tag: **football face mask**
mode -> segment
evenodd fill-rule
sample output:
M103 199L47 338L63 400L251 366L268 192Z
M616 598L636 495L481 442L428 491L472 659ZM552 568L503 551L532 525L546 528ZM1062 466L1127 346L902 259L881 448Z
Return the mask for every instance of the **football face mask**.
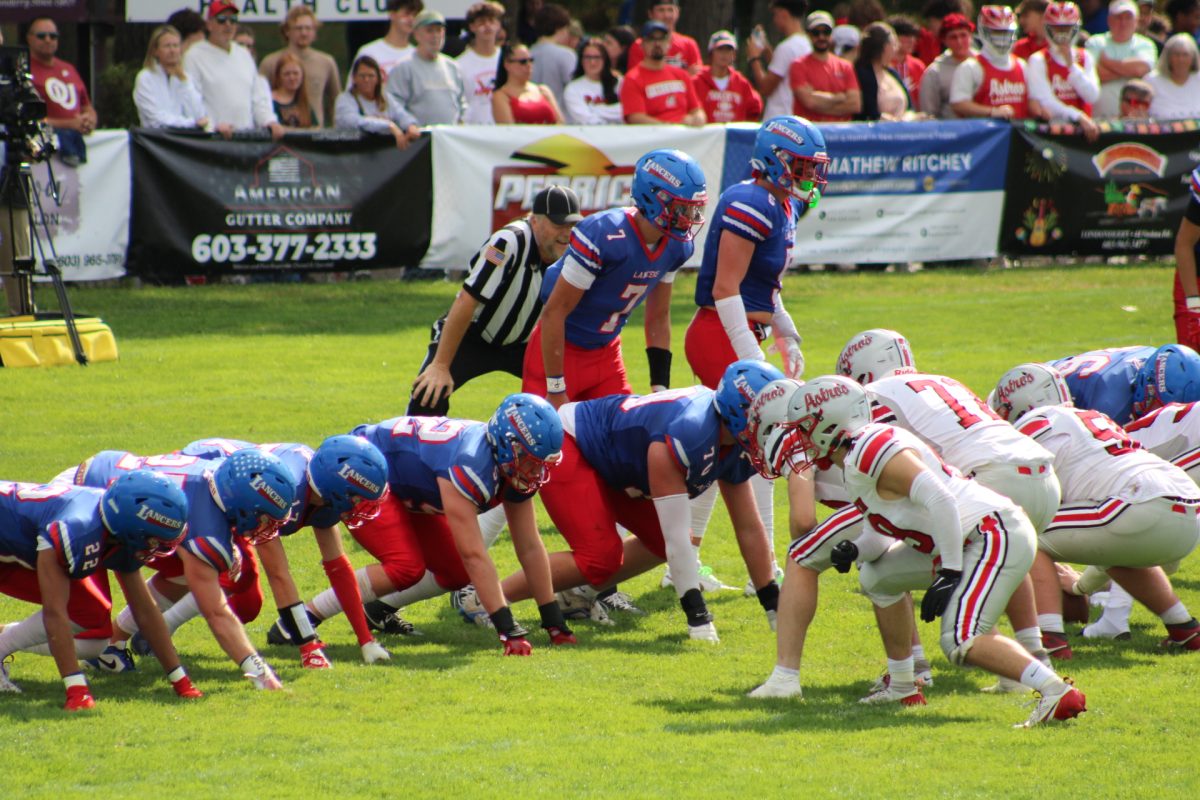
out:
M258 513L258 522L256 526L240 534L249 544L259 545L278 537L280 529L290 520L290 512L281 519L276 519L265 513ZM234 535L239 535L236 525L232 529Z
M541 459L530 451L521 443L510 440L511 452L511 459L501 465L501 472L512 487L523 494L534 493L550 480L550 470L560 462L562 457L561 452L553 453L545 459Z
M352 497L353 505L349 510L340 515L341 520L346 524L348 528L354 529L378 517L381 513L383 504L390 494L390 489L386 484L380 498L372 499L356 495Z
M691 241L705 224L704 207L707 201L707 196L691 200L669 196L666 192L661 192L659 196L663 203L662 222L662 229L668 237L682 241Z

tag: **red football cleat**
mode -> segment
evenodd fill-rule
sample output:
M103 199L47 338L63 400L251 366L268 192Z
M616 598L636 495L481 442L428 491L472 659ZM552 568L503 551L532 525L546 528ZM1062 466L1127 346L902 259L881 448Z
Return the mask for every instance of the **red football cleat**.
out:
M1072 650L1065 634L1059 633L1042 631L1042 643L1043 647L1051 657L1056 660L1070 660L1074 657Z
M1161 642L1162 647L1174 652L1192 651L1200 650L1200 623L1194 617L1189 622L1176 625L1167 625L1168 637Z

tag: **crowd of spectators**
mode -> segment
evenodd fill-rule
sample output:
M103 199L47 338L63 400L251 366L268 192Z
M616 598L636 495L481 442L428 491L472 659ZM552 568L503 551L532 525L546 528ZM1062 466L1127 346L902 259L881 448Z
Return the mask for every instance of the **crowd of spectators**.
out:
M212 0L204 17L192 10L179 10L154 30L132 94L143 126L204 129L229 137L239 130L268 129L276 139L288 131L343 126L394 137L398 147L406 147L424 126L468 124L721 124L795 113L817 122L940 119L960 117L1029 118L1074 123L1088 138L1097 135L1099 121L1130 117L1163 120L1200 118L1199 0L1079 0L1079 4L1023 0L1015 8L993 5L972 8L972 0L928 0L919 19L887 14L879 0L843 0L830 11L809 8L808 0L770 0L770 26L779 39L773 46L761 24L741 42L728 29L712 32L705 48L676 29L681 14L679 0L652 0L640 30L623 24L588 37L559 3L529 3L517 19L495 0L476 1L466 13L463 45L446 49L446 19L417 0L388 0L388 33L358 49L344 78L334 57L313 47L321 23L308 5L292 5L280 29L286 46L258 60L252 30L239 24L239 7L230 0ZM72 65L57 57L58 31L53 18L39 17L25 28L35 84L48 102L48 122L58 130L61 152L68 163L86 160L85 138L99 122L85 85Z

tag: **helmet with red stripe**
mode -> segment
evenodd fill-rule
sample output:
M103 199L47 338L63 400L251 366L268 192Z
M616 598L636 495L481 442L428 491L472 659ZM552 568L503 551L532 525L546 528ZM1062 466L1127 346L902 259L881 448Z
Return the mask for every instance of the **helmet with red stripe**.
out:
M815 125L798 116L778 116L764 122L757 132L750 164L756 177L765 180L788 193L802 203L816 205L827 183L827 172L830 162L823 135Z
M1200 354L1185 345L1169 344L1157 349L1140 368L1135 378L1133 389L1133 413L1136 418L1169 403L1188 403L1200 400Z
M1045 406L1072 405L1072 399L1068 388L1060 373L1052 366L1040 363L1028 363L1017 366L1005 373L987 399L988 404L1001 418L1014 423L1031 410Z
M896 331L885 329L871 329L858 334L850 339L837 359L837 373L864 384L893 375L916 372L912 351L906 339Z
M327 438L315 452L308 466L308 483L348 526L353 527L375 518L380 513L382 501L388 490L388 470L386 460L377 447L361 437L349 435L338 435Z
M677 149L656 149L642 156L636 164L630 193L635 206L649 222L669 237L683 241L691 241L706 221L703 214L707 199L706 181L702 168L692 157Z
M564 436L561 421L554 407L543 398L527 393L516 393L505 397L487 424L487 439L492 447L501 474L517 490L524 493L536 491L549 480L551 468L560 461Z
M1005 56L1009 54L1016 39L1018 29L1014 13L1010 7L998 5L985 5L980 10L978 18L978 31L985 50L996 56Z
M739 444L754 457L755 453L755 442L753 433L748 424L748 410L762 388L774 381L784 378L784 374L776 367L768 362L751 359L734 361L726 369L714 393L714 404L721 422Z
M826 457L855 433L870 423L872 419L869 398L861 385L843 376L821 376L801 385L793 381L786 402L764 402L751 412L755 419L758 444L770 472L780 476L787 468L797 472L806 469L819 459ZM771 387L765 387L761 394L765 396Z
M145 563L158 556L170 555L185 535L188 510L187 500L181 487L161 474L145 469L136 469L122 474L107 487L102 498L100 510L102 522L117 541L140 561Z
M1081 16L1079 8L1074 2L1050 2L1043 16L1047 37L1053 42L1060 45L1069 45L1074 41L1081 27Z
M235 452L221 462L213 474L211 484L214 498L232 525L235 534L245 538L253 544L265 542L278 535L279 529L288 521L295 498L296 486L289 470L277 456L254 448L248 448Z

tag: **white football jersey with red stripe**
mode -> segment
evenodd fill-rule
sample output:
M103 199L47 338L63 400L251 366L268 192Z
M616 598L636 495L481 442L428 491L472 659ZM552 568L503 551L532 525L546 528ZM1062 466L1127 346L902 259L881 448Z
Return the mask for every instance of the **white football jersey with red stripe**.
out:
M1099 412L1067 406L1050 406L1037 409L1021 418L1020 430L1055 454L1054 467L1062 488L1064 504L1090 500L1098 501L1112 497L1135 503L1158 497L1200 498L1200 489L1182 470L1144 449L1110 418Z
M1200 443L1200 403L1172 403L1155 410L1127 425L1125 429L1131 438L1153 454L1187 469L1189 465L1179 463L1178 459L1190 453L1196 460L1200 460Z
M958 381L945 376L917 373L895 375L872 382L865 387L872 400L891 411L895 418L893 422L876 414L876 421L887 421L915 434L938 453L944 461L967 474L981 465L995 463L1034 464L1053 461L1052 455L998 416L967 387Z
M936 555L937 550L932 537L932 524L926 509L907 497L894 500L881 497L877 489L877 483L886 464L901 451L912 450L924 464L945 486L956 499L961 524L959 533L963 541L985 516L1001 509L1016 509L1012 501L974 481L964 478L956 469L947 465L915 435L901 428L872 422L856 434L846 457L844 469L847 492L866 517L870 526L880 533L905 541L919 551Z

